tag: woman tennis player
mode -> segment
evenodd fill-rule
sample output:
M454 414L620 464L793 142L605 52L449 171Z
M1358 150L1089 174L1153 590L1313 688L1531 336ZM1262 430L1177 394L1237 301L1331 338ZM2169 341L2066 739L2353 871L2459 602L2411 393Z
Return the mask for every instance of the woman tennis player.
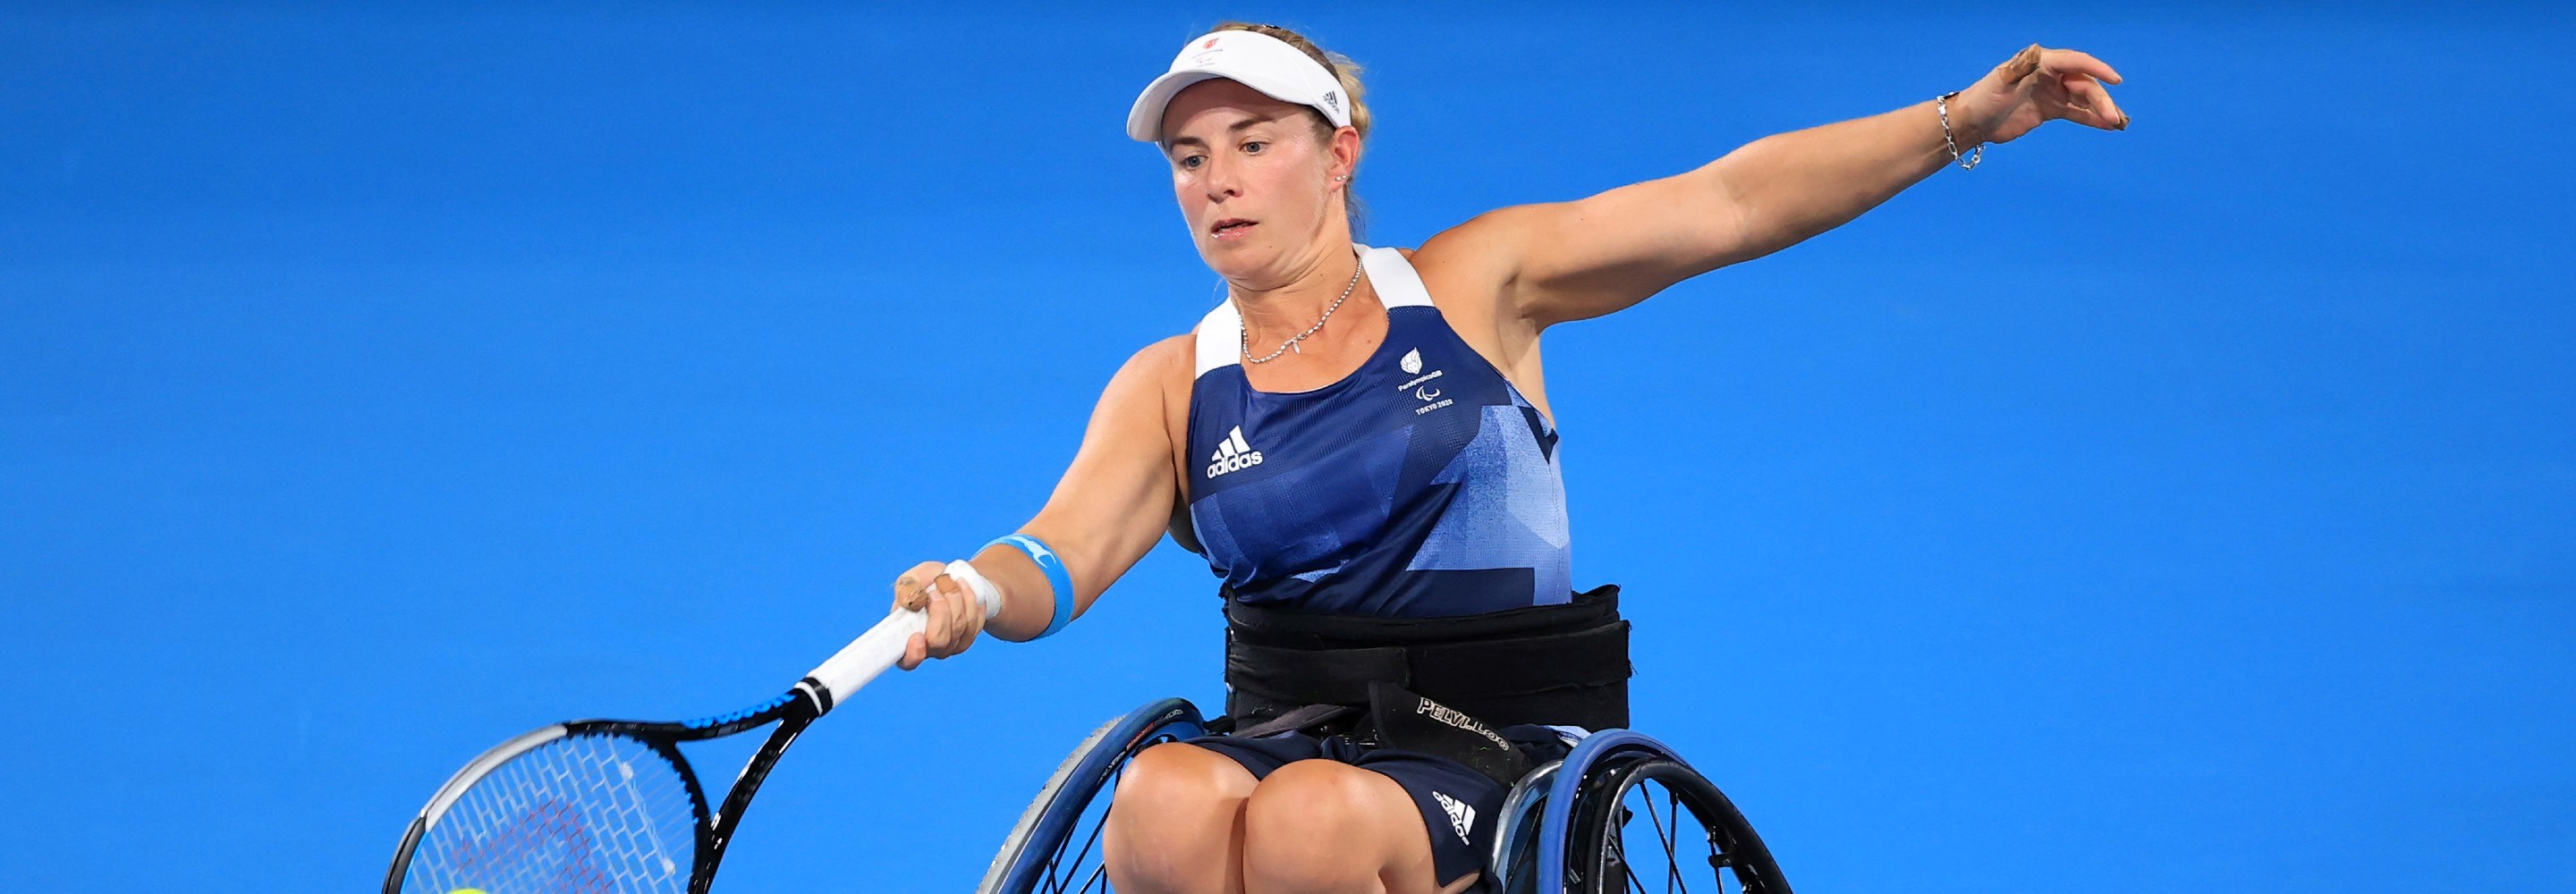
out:
M1494 815L1512 776L1568 726L1625 726L1626 639L1610 587L1577 595L1540 340L1549 326L1618 312L1697 274L1765 255L1842 224L1946 166L1973 167L1984 144L2010 141L2053 119L2118 131L2128 124L2103 87L2120 79L2085 53L2029 47L1963 90L1880 115L1760 139L1694 170L1573 201L1496 209L1435 235L1414 251L1353 245L1350 192L1371 125L1355 66L1281 27L1231 24L1191 41L1133 103L1127 133L1160 149L1200 257L1226 283L1227 297L1191 330L1139 350L1105 388L1077 455L1041 513L970 561L1004 596L989 624L963 586L928 561L897 578L896 605L928 609L928 630L909 644L903 667L965 651L981 633L1027 641L1061 629L1166 534L1206 557L1227 598L1229 708L1235 735L1151 747L1127 769L1108 820L1107 871L1121 892L1454 892L1476 889Z

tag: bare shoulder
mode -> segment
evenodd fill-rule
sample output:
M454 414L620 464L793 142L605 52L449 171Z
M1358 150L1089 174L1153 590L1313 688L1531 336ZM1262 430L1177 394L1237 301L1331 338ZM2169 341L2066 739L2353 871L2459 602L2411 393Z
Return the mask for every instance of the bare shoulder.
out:
M1407 254L1437 306L1455 330L1500 367L1510 369L1535 340L1537 330L1516 312L1515 290L1520 284L1523 247L1548 224L1543 206L1516 206L1485 213L1433 236L1418 249Z
M1485 293L1499 292L1514 285L1527 244L1542 237L1555 218L1549 205L1521 205L1490 211L1434 235L1418 251L1417 269L1423 270L1427 281L1435 272L1444 279L1481 284Z
M1135 353L1128 362L1127 367L1155 373L1174 373L1186 375L1195 349L1195 333L1181 333L1150 343Z
M1134 425L1164 432L1166 438L1177 439L1186 424L1195 354L1195 334L1185 333L1152 342L1133 354L1108 384L1101 401L1102 408ZM1141 425L1149 419L1159 421L1161 425Z
M1194 333L1182 333L1150 343L1133 354L1110 382L1108 398L1115 398L1123 392L1132 392L1137 398L1151 395L1158 398L1170 396L1177 389L1185 405L1195 350Z
M1196 332L1187 332L1159 340L1140 350L1132 362L1150 369L1157 381L1186 387L1190 381L1195 360L1196 344Z

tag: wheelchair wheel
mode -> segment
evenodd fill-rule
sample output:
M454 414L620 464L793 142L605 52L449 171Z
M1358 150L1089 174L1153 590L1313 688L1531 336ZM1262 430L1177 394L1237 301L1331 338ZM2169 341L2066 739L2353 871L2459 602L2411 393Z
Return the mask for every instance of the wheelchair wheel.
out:
M1581 781L1572 816L1571 840L1567 842L1566 891L1587 894L1656 891L1741 892L1745 894L1790 894L1789 887L1767 848L1731 801L1711 783L1688 765L1651 754L1626 754L1594 764Z
M1185 699L1165 699L1137 709L1098 728L1066 758L1024 812L976 890L981 894L1074 894L1078 892L1109 892L1102 851L1102 835L1111 793L1128 761L1148 746L1202 735L1206 724L1197 708Z

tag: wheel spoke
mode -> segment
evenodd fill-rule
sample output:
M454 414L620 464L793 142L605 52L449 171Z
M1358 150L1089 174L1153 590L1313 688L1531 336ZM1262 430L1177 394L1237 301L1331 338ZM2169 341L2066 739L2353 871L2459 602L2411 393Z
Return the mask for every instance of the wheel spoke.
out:
M1087 894L1096 886L1104 894L1110 890L1105 878L1105 859L1085 876L1082 870L1105 831L1107 812L1105 807L1097 822L1084 837L1081 847L1073 851L1071 859L1065 859L1063 847L1059 847L1056 858L1050 861L1047 883L1042 889L1053 894ZM1114 792L1123 778L1126 760L1113 765L1103 787L1105 791ZM1164 741L1177 741L1175 737L1165 736L1150 740L1148 744L1157 744Z
M1679 810L1676 796L1666 787L1668 807L1673 822L1668 826L1657 812L1651 792L1644 792L1645 810L1656 830L1658 839L1664 844L1664 854L1668 868L1668 892L1672 891L1676 883L1687 894L1687 883L1681 883L1681 874L1674 854L1675 840L1674 833L1679 827Z
M1687 876L1679 870L1676 849L1682 809L1678 803L1678 794L1669 788L1666 788L1667 806L1666 814L1670 822L1665 838L1665 853L1669 869L1681 894L1688 894Z
M1609 881L1611 864L1615 862L1622 877L1618 890L1623 894L1633 891L1637 894L1649 894L1633 870L1633 865L1625 852L1625 838L1621 825L1614 824L1603 829L1604 838L1601 863L1597 868L1597 874L1602 883Z
M1711 828L1708 838L1709 855L1708 863L1711 867L1717 894L1726 894L1726 880L1730 874L1734 877L1736 891L1741 892L1745 889L1740 870L1733 868L1732 861L1721 855L1717 842L1717 831Z
M1069 863L1061 864L1077 872L1090 853L1092 848L1098 841L1105 827L1105 810L1100 823L1094 826L1086 836L1082 846L1076 853L1074 858ZM1060 883L1057 889L1059 891L1065 890Z
M1567 891L1643 894L1648 891L1632 847L1642 841L1665 848L1665 894L1785 894L1789 889L1757 836L1723 792L1683 763L1651 758L1581 770L1582 791L1571 821L1572 839L1560 845L1585 855L1567 866ZM1680 846L1685 819L1695 834L1707 843L1708 870L1684 866ZM1707 882L1695 889L1688 882L1705 870ZM1647 814L1644 825L1636 822L1638 812Z

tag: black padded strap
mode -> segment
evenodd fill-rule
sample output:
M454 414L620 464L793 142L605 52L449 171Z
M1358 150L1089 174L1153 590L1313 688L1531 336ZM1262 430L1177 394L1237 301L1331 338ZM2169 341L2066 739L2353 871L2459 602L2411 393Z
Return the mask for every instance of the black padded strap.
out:
M1482 700L1619 683L1630 677L1626 621L1618 620L1596 628L1551 636L1407 647L1391 646L1303 650L1262 646L1236 641L1226 650L1228 683L1299 703L1365 704L1370 684L1380 683L1442 694L1445 698Z
M1619 586L1606 585L1572 595L1570 602L1465 616L1414 618L1390 618L1298 612L1239 602L1230 590L1225 591L1225 616L1236 637L1265 645L1298 648L1418 644L1518 637L1591 627L1618 619Z
M1386 619L1307 615L1230 603L1226 679L1230 689L1229 712L1242 722L1257 725L1309 705L1367 706L1372 685L1397 686L1497 724L1544 723L1613 728L1627 725L1626 680L1632 674L1627 651L1628 624L1616 614L1616 587L1603 587L1563 604L1458 618Z
M1234 729L1229 735L1244 738L1257 738L1282 732L1300 731L1330 723L1357 712L1358 708L1329 704L1310 704L1286 712L1270 719Z

